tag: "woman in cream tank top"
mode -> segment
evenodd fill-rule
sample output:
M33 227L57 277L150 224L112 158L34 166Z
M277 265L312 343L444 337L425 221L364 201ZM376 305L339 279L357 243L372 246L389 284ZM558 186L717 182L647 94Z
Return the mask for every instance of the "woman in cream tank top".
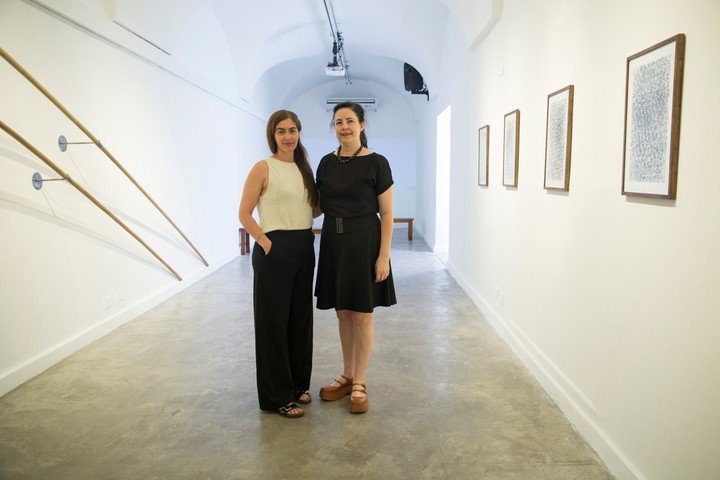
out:
M285 417L296 418L305 415L298 403L306 404L311 401L309 390L312 365L312 342L313 320L312 289L315 259L312 225L314 212L317 212L318 196L306 151L300 141L301 123L293 112L281 110L274 113L268 121L266 132L271 156L256 163L246 178L239 210L239 219L245 229L255 240L252 256L254 275L253 295L257 385L260 410L275 410ZM256 207L259 215L259 223L251 216Z

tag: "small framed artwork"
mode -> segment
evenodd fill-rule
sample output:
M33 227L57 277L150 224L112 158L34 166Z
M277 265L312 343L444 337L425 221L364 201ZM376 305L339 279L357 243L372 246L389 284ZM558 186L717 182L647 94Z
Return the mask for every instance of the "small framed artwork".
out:
M676 198L681 107L685 42L685 34L679 34L627 58L622 194L627 195L672 199Z
M546 138L545 165L544 188L550 190L558 190L569 191L569 185L571 154L574 86L570 85L550 94L547 101Z
M478 186L488 186L489 146L489 125L485 125L478 130Z
M504 118L504 133L503 156L503 185L508 186L517 187L518 177L519 149L520 110L517 109L506 114Z

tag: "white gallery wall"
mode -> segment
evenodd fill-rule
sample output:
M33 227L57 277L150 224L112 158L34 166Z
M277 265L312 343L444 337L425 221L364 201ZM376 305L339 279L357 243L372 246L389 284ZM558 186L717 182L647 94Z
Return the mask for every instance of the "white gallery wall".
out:
M714 0L656 2L648 0L595 2L568 0L537 2L505 0L501 20L473 52L453 18L446 27L441 85L429 86L434 95L419 123L418 210L422 216L418 223L430 245L434 237L434 133L437 115L451 104L452 112L449 270L620 479L717 479L720 472L717 435L720 430L720 249L719 138L715 113L720 107L720 64L715 60L720 39L720 3ZM687 35L677 200L654 200L621 196L626 58L680 32ZM551 193L543 189L546 95L570 84L575 86L572 162L569 193ZM521 110L518 188L502 187L502 157L503 115L515 109ZM477 187L477 129L490 124L490 186Z
M71 141L87 141L83 134L8 64L0 60L0 118L86 188L132 228L185 279L179 283L151 254L66 182L46 183L40 192L33 189L30 179L35 170L48 179L58 175L5 133L0 133L0 223L2 227L0 264L0 395L6 392L76 350L208 274L238 255L237 209L244 178L252 163L266 153L264 105L249 105L234 94L235 79L221 31L206 7L188 15L169 43L174 56L168 57L114 24L102 2L45 1L61 15L54 14L31 2L9 0L0 2L0 45L51 91L94 134L152 196L196 246L211 266L206 267L174 229L95 146L77 145L62 154L56 142L61 133ZM208 35L196 37L199 28Z

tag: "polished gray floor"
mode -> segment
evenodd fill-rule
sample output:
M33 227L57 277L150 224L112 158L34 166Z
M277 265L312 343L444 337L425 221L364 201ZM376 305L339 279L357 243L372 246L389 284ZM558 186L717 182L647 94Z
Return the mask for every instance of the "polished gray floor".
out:
M255 390L250 256L242 256L207 278L75 354L0 399L0 479L307 479L311 478L545 480L574 479L613 479L596 455L483 318L476 307L420 239L408 243L402 230L396 232L393 247L393 265L399 305L376 312L376 343L367 378L371 410L365 415L349 415L345 400L330 403L317 400L317 389L341 372L336 322L332 312L316 312L313 399L304 418L292 420L258 410Z

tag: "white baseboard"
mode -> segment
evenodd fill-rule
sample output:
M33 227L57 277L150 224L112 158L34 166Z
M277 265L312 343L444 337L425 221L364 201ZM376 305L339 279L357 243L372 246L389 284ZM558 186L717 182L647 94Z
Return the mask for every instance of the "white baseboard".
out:
M209 275L240 255L238 251L232 251L210 262L210 266L201 268L184 277L183 282L176 282L153 293L111 316L101 320L86 330L74 334L65 340L37 354L25 361L0 374L0 396L4 395L78 350L97 340L112 331Z
M446 246L434 246L432 249L436 257L444 264L447 269L448 263L449 248Z
M448 271L473 301L496 331L526 366L548 394L552 397L576 429L595 450L618 480L648 480L605 432L598 423L599 417L598 411L587 397L582 392L522 330L510 320L501 317L484 298L477 293L463 276L449 264Z

